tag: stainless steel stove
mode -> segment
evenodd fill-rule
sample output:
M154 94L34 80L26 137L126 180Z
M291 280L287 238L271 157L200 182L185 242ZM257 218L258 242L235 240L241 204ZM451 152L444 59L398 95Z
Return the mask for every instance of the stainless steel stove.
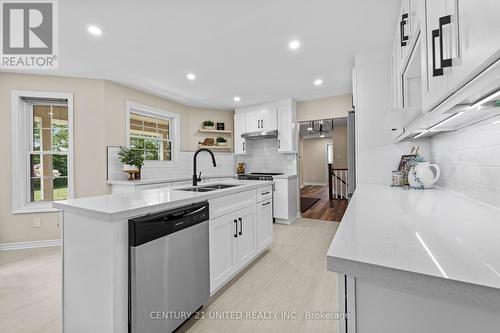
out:
M264 173L257 172L253 172L251 173L238 175L238 180L256 180L271 181L273 180L273 176L281 175L284 173L274 173L270 172Z

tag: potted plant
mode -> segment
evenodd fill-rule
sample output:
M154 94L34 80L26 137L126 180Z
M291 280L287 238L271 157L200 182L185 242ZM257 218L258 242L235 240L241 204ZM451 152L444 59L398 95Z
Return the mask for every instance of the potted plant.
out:
M217 146L226 146L227 142L227 139L226 139L222 137L218 137L217 136L216 141Z
M210 120L206 120L201 124L203 124L203 128L209 130L213 130L214 128L214 122Z
M123 171L129 173L129 180L140 179L140 172L142 167L144 163L144 156L142 152L138 150L134 150L126 147L121 147L118 155L121 162L124 163L123 167Z

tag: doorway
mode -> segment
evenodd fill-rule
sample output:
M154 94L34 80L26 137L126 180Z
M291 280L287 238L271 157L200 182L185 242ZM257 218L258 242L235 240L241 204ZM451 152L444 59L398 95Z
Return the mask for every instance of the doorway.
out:
M340 118L312 120L299 123L299 167L300 201L302 217L307 218L340 222L347 207L347 146L347 117Z

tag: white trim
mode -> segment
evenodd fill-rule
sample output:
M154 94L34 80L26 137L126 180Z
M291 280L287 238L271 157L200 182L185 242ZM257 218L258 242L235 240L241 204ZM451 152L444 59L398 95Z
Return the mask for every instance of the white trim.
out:
M23 249L39 248L48 247L60 246L63 244L62 243L61 239L53 239L51 240L44 240L36 241L22 242L6 243L0 244L0 251L18 250Z
M74 154L73 156L74 140L74 113L73 94L71 93L38 91L29 91L11 90L12 139L12 214L39 212L51 212L58 211L52 208L52 202L28 202L27 197L29 190L28 177L29 179L29 171L27 157L29 146L31 133L27 133L31 126L29 107L29 103L22 101L23 97L29 98L48 99L66 99L68 111L68 199L74 199L74 175L73 166Z
M323 183L319 182L305 182L304 181L303 186L327 186L328 183L327 182Z
M180 147L180 114L144 105L126 100L126 115L125 120L126 132L125 142L128 147L130 144L130 113L134 113L132 110L138 111L142 115L149 116L162 119L166 119L170 121L172 125L171 130L172 153L172 161L145 161L145 165L152 166L172 166L177 165L179 159Z

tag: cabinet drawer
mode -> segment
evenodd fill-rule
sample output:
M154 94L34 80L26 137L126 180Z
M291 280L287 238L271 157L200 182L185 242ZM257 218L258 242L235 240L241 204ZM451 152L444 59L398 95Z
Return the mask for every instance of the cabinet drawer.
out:
M209 206L210 220L226 214L233 212L249 205L254 205L256 202L256 190L251 190L247 191L233 194L230 195L209 200Z
M272 198L273 189L271 184L267 186L263 187L257 189L257 200L255 201L259 202L268 199Z

